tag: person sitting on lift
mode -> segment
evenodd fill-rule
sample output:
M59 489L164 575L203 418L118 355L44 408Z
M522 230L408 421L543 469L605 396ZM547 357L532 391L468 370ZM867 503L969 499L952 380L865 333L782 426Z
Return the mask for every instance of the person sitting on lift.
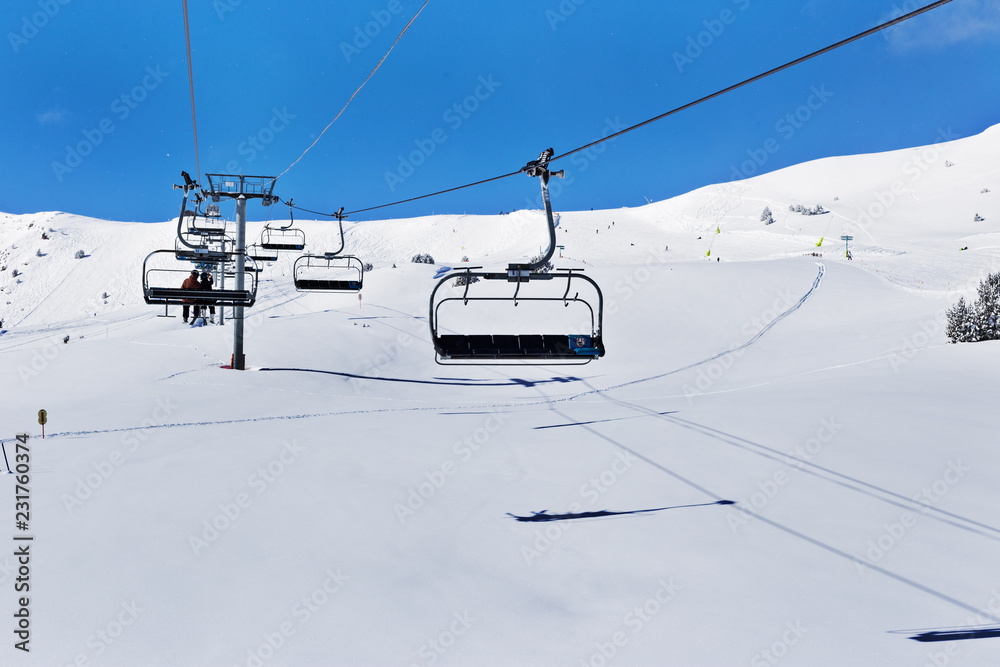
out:
M200 280L200 289L205 290L212 290L214 282L212 275L208 272L202 272ZM204 300L200 300L203 318L204 316L204 310L207 306L210 316L209 321L214 324L215 306L211 301Z
M192 323L198 318L200 306L192 299L184 299L182 313L184 323L188 323L189 310L191 305L194 304L194 311ZM198 271L193 269L191 273L183 282L181 288L187 290L197 290L201 288L198 278Z

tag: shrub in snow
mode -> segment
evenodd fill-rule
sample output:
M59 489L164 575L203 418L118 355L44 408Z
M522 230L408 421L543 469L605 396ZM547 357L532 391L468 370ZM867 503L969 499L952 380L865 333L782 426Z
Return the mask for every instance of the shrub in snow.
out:
M774 222L773 216L771 210L766 206L761 215L760 220L765 223L765 225L773 224Z
M945 167L950 167L955 166L953 165L955 164L948 160L946 160L945 163Z
M417 254L412 257L411 262L416 263L435 264L434 260L432 256L428 254Z
M480 279L476 276L468 274L462 274L457 277L455 282L455 286L458 287L479 282Z
M951 342L974 342L1000 339L1000 272L990 275L980 282L977 301L971 304L960 298L957 304L947 311L946 334Z
M365 272L369 272L373 270L373 268L374 268L372 263L365 263L363 268Z
M980 222L986 220L982 217L977 213L976 213L974 218L974 222Z
M532 273L547 273L555 267L550 260L543 265L533 270ZM529 264L533 264L541 260L544 256L542 253L533 257L529 260Z
M820 204L813 208L809 208L805 207L800 204L790 205L789 210L793 212L797 212L803 215L819 215L829 213Z
M981 193L985 194L990 192L989 188L983 188L981 191Z
M16 277L20 275L20 271L18 269L14 268L12 271L12 277Z
M37 248L36 252L36 256L38 257L42 257L44 256L41 250Z
M82 259L86 257L86 253L82 250L78 250L75 254L74 257L77 259Z

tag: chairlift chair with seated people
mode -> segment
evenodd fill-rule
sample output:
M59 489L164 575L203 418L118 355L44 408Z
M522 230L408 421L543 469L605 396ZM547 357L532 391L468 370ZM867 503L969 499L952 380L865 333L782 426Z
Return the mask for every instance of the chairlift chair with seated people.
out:
M210 290L194 289L185 289L180 286L185 278L191 271L191 264L178 260L173 250L156 250L149 254L143 262L143 291L145 303L154 305L191 303L193 300L210 302L222 306L236 306L251 307L255 302L257 290L256 266L252 259L249 259L250 266L255 267L246 273L246 278L250 282L242 290L214 288Z
M548 252L536 261L524 264L510 264L505 272L480 271L473 267L449 273L439 280L430 296L429 317L431 336L438 364L505 365L568 365L589 363L605 354L602 334L603 312L603 296L597 283L577 269L544 270L556 247L554 220L547 186L550 175L562 177L564 172L550 172L547 167L554 151L548 149L523 169L529 176L539 177L549 232ZM527 324L515 323L511 311L494 318L489 331L454 333L450 322L442 323L442 313L449 310L447 306L467 307L471 304L500 307L504 303L529 310L528 319L537 318ZM534 287L557 287L556 291L534 295ZM514 283L513 295L505 291L501 283ZM555 310L569 309L572 305L573 315L559 315ZM581 290L590 295L591 302L579 296ZM456 282L451 291L443 289L450 281ZM558 321L562 328L557 330L551 321Z

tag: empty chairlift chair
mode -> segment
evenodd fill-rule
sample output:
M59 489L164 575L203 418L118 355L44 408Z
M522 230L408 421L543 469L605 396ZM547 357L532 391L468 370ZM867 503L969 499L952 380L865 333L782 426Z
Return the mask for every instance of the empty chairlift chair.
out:
M301 291L358 292L363 286L364 265L359 258L350 255L340 256L333 253L326 253L322 255L303 255L296 260L293 266L293 277L296 290Z
M430 331L438 364L513 365L552 365L585 364L604 355L603 327L603 295L597 283L577 269L547 270L555 247L555 228L547 186L549 175L562 177L563 172L549 172L547 165L553 153L547 148L536 161L529 162L524 171L530 176L540 176L550 240L549 251L538 260L527 264L510 264L505 272L482 271L477 267L451 272L440 279L430 296L429 311ZM467 308L479 311L474 319L461 324L462 317L453 317Z
M254 243L247 247L246 255L258 262L272 262L278 260L278 251L276 250L263 248L260 244Z

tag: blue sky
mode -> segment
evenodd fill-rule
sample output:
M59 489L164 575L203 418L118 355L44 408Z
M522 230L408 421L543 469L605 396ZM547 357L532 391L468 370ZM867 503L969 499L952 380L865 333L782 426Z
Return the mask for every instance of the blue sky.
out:
M758 0L679 2L572 0L480 2L432 0L367 86L306 156L278 181L275 193L302 206L323 211L365 208L515 171L549 145L559 154L846 37L929 0L766 2ZM557 211L637 206L707 185L827 156L881 151L936 142L944 131L966 137L1000 121L1000 0L957 0L883 34L876 35L555 164L568 171L552 202ZM178 214L180 171L196 172L181 2L6 1L0 9L0 74L5 94L0 110L0 211L16 213L57 210L116 220L163 221ZM329 123L388 48L423 0L264 3L251 0L189 1L201 171L277 175L286 169ZM491 184L353 217L360 220L444 213L484 213L538 206L538 180L518 175ZM253 204L248 216L262 220L268 212Z

